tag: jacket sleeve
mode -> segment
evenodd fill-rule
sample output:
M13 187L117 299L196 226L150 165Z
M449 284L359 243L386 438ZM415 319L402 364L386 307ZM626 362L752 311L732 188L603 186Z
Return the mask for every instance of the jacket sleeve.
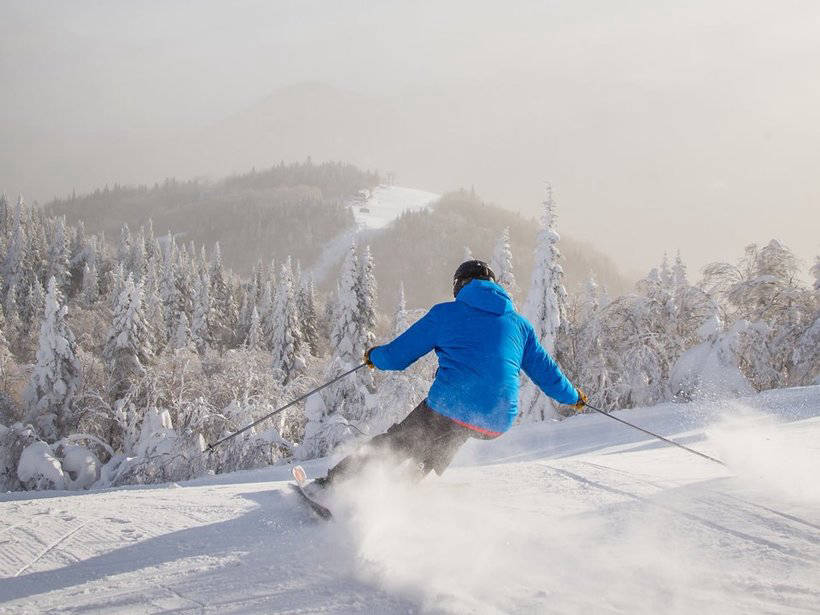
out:
M565 376L558 365L546 351L536 338L533 328L527 322L527 338L524 349L522 368L529 378L547 395L560 403L571 405L578 402L578 394L575 388Z
M402 370L432 350L436 342L436 317L433 308L426 314L390 343L373 348L370 354L370 359L377 368L384 370Z

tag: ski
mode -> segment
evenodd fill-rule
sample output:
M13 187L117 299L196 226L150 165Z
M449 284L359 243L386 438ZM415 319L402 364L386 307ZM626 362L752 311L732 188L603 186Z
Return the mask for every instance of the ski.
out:
M305 471L302 467L297 465L292 468L292 473L296 483L291 483L291 487L300 497L303 502L317 515L324 520L331 520L333 515L329 509L312 498L303 490L307 483L307 479Z

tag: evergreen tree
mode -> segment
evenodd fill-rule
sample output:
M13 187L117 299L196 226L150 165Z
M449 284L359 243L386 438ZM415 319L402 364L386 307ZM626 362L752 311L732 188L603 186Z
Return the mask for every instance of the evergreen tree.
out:
M19 291L25 289L27 256L28 242L26 236L24 224L24 213L25 207L22 197L19 197L15 211L12 235L7 249L2 274L8 288L16 287ZM19 302L21 296L14 298Z
M16 289L13 285L7 291L3 308L5 320L5 336L9 343L12 351L15 355L19 355L23 349L23 325L16 299L17 294Z
M497 241L491 263L491 267L496 276L497 282L508 291L511 297L515 300L520 291L517 284L513 271L511 245L510 244L510 228L506 227Z
M150 329L145 317L141 285L134 283L133 276L129 274L113 311L112 325L109 331L103 354L110 376L110 394L113 401L124 398L132 387L145 372L145 365L153 358L153 350Z
M135 282L141 282L146 274L148 262L146 254L144 228L141 227L131 242L130 254L128 259L130 270L134 275Z
M23 321L33 328L41 319L43 315L46 302L46 294L42 286L38 280L35 280L33 284L29 287L25 302Z
M117 262L122 266L126 272L132 272L131 264L132 242L130 230L127 224L123 224L121 228L119 242L117 246Z
M254 351L260 350L262 343L262 329L259 314L255 306L253 307L250 319L250 323L244 345L247 350Z
M273 324L271 348L273 356L272 364L274 369L281 370L284 374L286 382L291 379L294 373L305 367L305 362L300 353L302 349L303 339L298 316L297 304L293 286L293 276L289 258L281 268L273 305Z
M236 333L235 338L244 342L246 340L250 325L252 310L256 306L249 301L249 291L247 287L243 285L240 289L241 303L238 315Z
M210 294L210 284L207 272L204 272L202 277L197 278L197 283L195 287L195 303L193 316L191 324L191 337L198 351L203 355L211 344L212 338L211 332L213 315L212 314L212 302Z
M374 263L369 245L365 247L358 265L356 289L358 304L362 347L361 351L363 356L365 350L373 346L375 342L375 332L377 324L377 287L374 272Z
M814 302L814 308L813 315L808 319L809 325L800 336L794 348L792 359L794 366L794 372L791 380L794 385L803 385L820 384L820 256L817 256L811 271L814 278L813 290Z
M563 285L563 270L560 264L560 253L557 246L560 237L555 229L556 223L555 207L551 187L547 186L547 198L543 204L542 223L537 242L535 260L529 294L523 312L535 329L536 337L550 355L554 352L556 339L558 335L566 302L566 292ZM555 411L548 398L542 394L536 385L530 381L526 381L521 392L521 412L523 420L542 420L555 415Z
M106 287L108 290L108 301L113 310L119 301L122 292L125 286L126 278L125 268L121 262L108 271Z
M400 282L399 295L395 313L394 311L392 333L394 338L402 334L410 325L406 304L405 291L403 282Z
M175 332L178 321L178 310L179 304L177 293L175 265L176 259L176 249L174 239L172 234L169 230L167 244L163 254L161 274L159 285L159 293L163 308L164 319L166 324L166 330L171 336Z
M186 315L190 314L193 321L194 306L197 299L197 295L200 290L197 285L198 281L198 276L196 268L196 263L195 252L189 252L188 248L183 244L177 250L177 260L175 271L176 298L177 302L176 309L185 311Z
M64 293L68 291L68 286L70 279L69 266L69 248L64 217L58 217L54 222L54 233L48 251L48 277L54 277L57 283L57 288Z
M96 265L92 260L92 267L89 267L88 263L84 264L83 275L82 298L83 304L90 309L97 301L99 297L99 292Z
M360 259L354 243L347 255L342 268L331 336L331 343L336 352L326 375L329 379L361 362L365 351L374 341L375 282L372 278L373 262L367 249ZM359 371L354 376L326 389L325 406L335 412L342 412L347 420L365 422L369 419L371 410L367 407L365 398L368 388L372 387L372 374Z
M260 302L258 311L261 320L262 336L262 341L261 345L262 349L269 350L272 348L272 342L274 334L274 330L275 322L273 308L273 294L271 282L265 282L264 290L262 298Z
M211 288L211 296L214 308L214 322L217 329L215 336L223 346L232 346L234 342L234 336L238 323L238 315L235 297L229 280L223 265L220 245L217 241L214 248L214 252L209 271Z
M318 356L320 351L320 337L319 328L320 326L313 279L310 278L298 288L298 301L302 332L311 355Z
M55 277L49 279L48 293L46 297L44 314L41 326L35 367L29 384L24 394L24 399L29 411L29 419L37 425L40 432L45 439L52 442L70 432L74 422L73 403L79 384L80 374L80 366L76 355L77 347L74 336L66 322L67 307L62 305Z
M188 319L184 312L179 312L177 316L177 324L171 339L171 347L175 350L184 349L194 345L192 345L190 327Z
M46 277L48 265L47 258L47 248L48 242L46 234L46 222L40 211L32 212L29 208L25 214L27 229L26 235L28 240L28 246L26 250L25 277L27 286L33 285L35 281L39 282L41 287L48 282Z
M145 307L146 320L149 326L151 339L153 340L155 353L160 353L170 339L165 322L163 302L160 293L157 264L155 261L146 261L145 268L145 276L142 284Z

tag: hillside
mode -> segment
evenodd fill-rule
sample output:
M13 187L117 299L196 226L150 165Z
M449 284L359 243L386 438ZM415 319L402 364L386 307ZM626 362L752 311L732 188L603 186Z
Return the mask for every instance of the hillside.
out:
M377 276L383 297L389 302L395 299L400 281L404 283L407 296L416 308L451 298L451 274L463 260L468 247L474 257L490 261L499 236L504 227L509 227L517 282L525 294L531 278L538 225L535 220L485 202L472 192L459 191L444 195L434 207L403 213L384 232L375 234L369 239L377 265ZM586 282L592 274L613 296L626 292L630 284L619 271L612 260L584 242L562 235L560 244L567 287L571 290Z
M420 307L449 297L449 278L469 247L476 258L490 259L499 234L509 225L520 287L528 288L538 222L486 202L472 192L460 191L445 195L438 203L432 193L405 187L381 185L381 177L342 163L313 164L309 159L306 163L283 164L213 182L168 180L152 187L110 187L46 204L46 213L66 216L69 222L83 221L88 233L103 233L116 243L123 222L133 231L152 220L157 235L173 232L180 240L210 247L219 240L225 264L245 276L259 259L266 263L275 258L280 261L290 256L316 273L319 283L333 278L346 247L356 234L372 245L376 264L376 276L384 303L381 307L389 312L393 308L400 281L404 281L410 306ZM563 236L562 245L568 287L585 282L592 273L613 295L622 293L630 286L610 259L584 243ZM369 211L363 214L360 191L370 192Z
M775 391L724 403L666 404L617 415L726 460L728 469L702 460L596 414L556 422L519 426L495 442L470 441L444 476L427 480L413 490L378 478L335 500L336 521L319 524L287 488L289 465L165 485L92 491L0 494L0 612L200 612L241 613L299 612L574 613L809 613L820 599L816 581L820 563L820 495L813 472L820 460L820 387ZM329 458L308 465L314 475L325 469Z
M320 248L343 229L354 225L352 213L346 204L360 190L377 185L380 181L378 176L341 163L313 164L309 159L306 163L281 164L268 169L230 177L217 182L168 180L152 187L107 187L89 194L51 202L44 207L50 215L65 215L70 222L84 221L87 233L103 233L116 242L123 222L134 230L152 220L157 234L172 232L183 241L209 246L219 240L226 264L245 275L260 258L267 263L272 257L280 261L290 256L307 264L313 263Z

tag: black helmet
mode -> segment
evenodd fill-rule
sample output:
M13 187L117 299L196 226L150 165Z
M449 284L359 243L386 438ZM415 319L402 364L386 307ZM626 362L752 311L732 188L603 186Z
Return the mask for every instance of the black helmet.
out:
M457 269L454 274L453 281L453 294L455 298L462 288L473 279L489 280L496 281L495 275L487 263L479 260L470 260L462 263Z

